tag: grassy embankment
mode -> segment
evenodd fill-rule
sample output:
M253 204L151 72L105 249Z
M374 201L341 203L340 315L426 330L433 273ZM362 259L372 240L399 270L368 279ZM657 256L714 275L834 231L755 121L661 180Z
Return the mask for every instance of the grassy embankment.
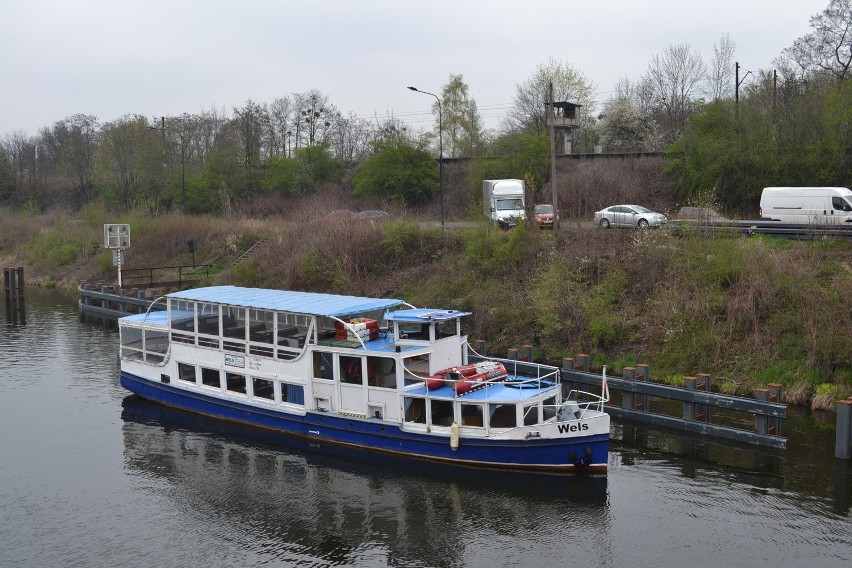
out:
M764 238L673 236L664 231L592 230L566 231L558 244L553 235L523 228L506 233L489 226L442 232L406 220L375 226L368 223L320 223L204 217L125 215L116 218L97 208L87 208L72 221L63 216L3 215L0 221L0 265L25 267L28 282L73 291L78 280L116 280L110 253L102 248L104 222L131 223L132 241L127 268L190 264L186 242L194 237L198 243L197 262L215 264L210 282L404 298L413 304L473 311L467 327L472 338L485 338L494 354L531 342L539 359L553 361L582 352L591 353L596 365L608 364L613 371L639 362L649 363L653 377L678 385L684 376L706 371L714 376L714 389L743 394L771 382L783 383L787 402L833 409L833 401L852 393L852 243L833 241L794 242ZM229 269L231 261L263 236L268 239L254 256Z

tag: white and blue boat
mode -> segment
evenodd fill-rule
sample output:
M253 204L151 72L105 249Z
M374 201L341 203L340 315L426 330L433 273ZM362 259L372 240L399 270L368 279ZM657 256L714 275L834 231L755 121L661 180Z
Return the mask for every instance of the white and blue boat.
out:
M526 470L603 472L607 471L610 417L603 410L608 395L604 384L602 395L564 390L557 367L477 356L469 346L460 322L469 312L414 308L401 300L224 286L214 286L167 294L167 309L120 318L121 385L141 397L169 406L229 421L282 432L322 443L333 443L364 450L467 465Z

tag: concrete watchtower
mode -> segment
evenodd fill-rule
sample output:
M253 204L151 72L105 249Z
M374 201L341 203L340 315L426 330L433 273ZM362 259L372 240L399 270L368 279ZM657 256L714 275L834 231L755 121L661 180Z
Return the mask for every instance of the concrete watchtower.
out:
M573 131L580 127L580 117L578 109L582 106L571 102L564 101L550 103L551 111L548 115L547 120L547 125L561 132L563 136L563 154L572 154Z

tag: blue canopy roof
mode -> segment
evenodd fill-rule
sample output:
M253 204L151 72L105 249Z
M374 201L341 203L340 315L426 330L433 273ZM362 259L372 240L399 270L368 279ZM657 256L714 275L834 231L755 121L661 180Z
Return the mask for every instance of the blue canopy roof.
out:
M161 310L156 310L150 312L130 315L119 318L123 321L149 325L150 326L156 325L164 327L168 327L168 312Z
M422 323L432 321L437 321L448 320L462 317L470 314L469 312L465 312L454 310L443 310L423 308L421 309L403 309L385 314L385 319L392 321L396 321Z
M388 309L404 304L402 300L394 299L347 296L329 294L239 287L233 286L215 286L187 290L168 294L167 297L196 301L320 316L331 317L342 317Z

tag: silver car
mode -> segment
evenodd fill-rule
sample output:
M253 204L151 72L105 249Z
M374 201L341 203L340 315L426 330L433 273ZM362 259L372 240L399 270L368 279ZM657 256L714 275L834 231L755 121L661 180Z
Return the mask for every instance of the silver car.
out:
M635 227L641 229L651 227L658 227L667 224L667 218L662 214L651 211L645 207L634 205L615 205L594 213L594 223L602 228L607 228L614 226Z

